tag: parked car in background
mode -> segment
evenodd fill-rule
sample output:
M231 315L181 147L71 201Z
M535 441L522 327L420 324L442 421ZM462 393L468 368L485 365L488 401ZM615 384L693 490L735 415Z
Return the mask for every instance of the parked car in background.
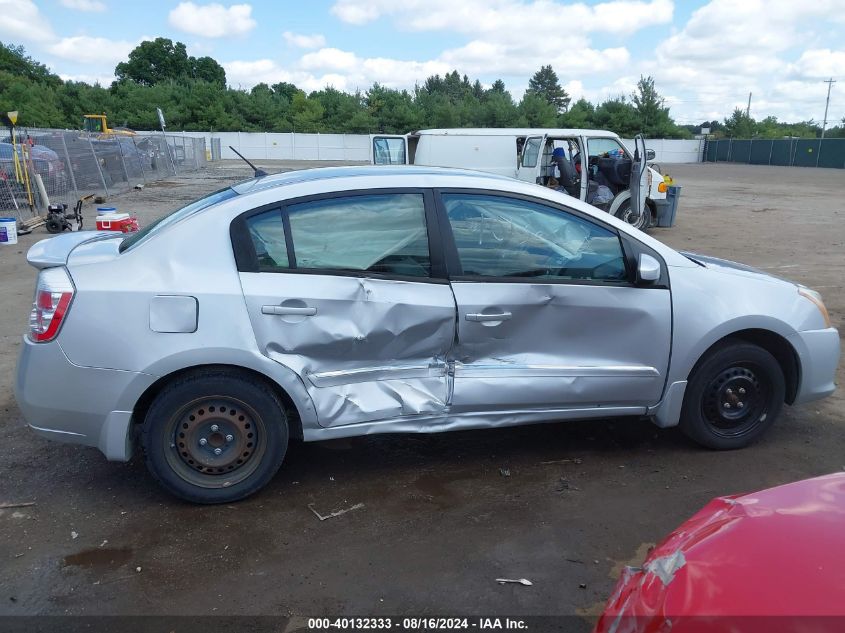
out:
M351 167L315 169L254 178L200 199L130 236L73 232L34 244L26 258L39 271L29 333L22 344L14 393L30 428L48 438L98 447L111 460L129 460L139 439L152 474L171 492L194 502L219 503L243 498L265 485L281 465L291 436L310 441L377 433L446 431L572 419L649 416L660 427L678 426L699 444L714 449L739 449L760 438L777 418L784 403L800 404L832 393L840 341L817 292L736 263L677 252L622 221L561 192L493 174L436 168Z
M595 633L636 633L726 631L770 633L801 631L832 633L841 631L845 608L842 598L845 576L845 473L837 473L756 492L716 498L651 549L641 567L624 567L621 576L595 628Z

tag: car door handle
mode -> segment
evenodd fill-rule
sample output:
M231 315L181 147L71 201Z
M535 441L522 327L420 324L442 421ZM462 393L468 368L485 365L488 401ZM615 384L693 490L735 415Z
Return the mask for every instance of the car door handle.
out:
M314 307L300 307L277 305L263 305L261 309L262 314L271 315L288 315L311 316L315 315L318 310Z
M501 313L467 313L464 318L468 321L479 322L502 321L511 319L512 315L511 312L503 312Z

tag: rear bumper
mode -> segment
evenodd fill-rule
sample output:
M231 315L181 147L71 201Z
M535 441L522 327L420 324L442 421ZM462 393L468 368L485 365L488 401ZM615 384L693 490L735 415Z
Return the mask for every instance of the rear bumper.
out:
M134 406L140 396L155 380L156 376L134 372L78 366L70 362L57 341L35 344L24 337L18 362L14 391L18 405L29 427L39 435L48 439L96 447L111 461L128 461L132 454L131 418Z
M840 358L840 341L838 331L834 328L799 332L788 339L798 354L801 370L800 382L794 404L799 404L823 398L834 392L836 386L834 381Z

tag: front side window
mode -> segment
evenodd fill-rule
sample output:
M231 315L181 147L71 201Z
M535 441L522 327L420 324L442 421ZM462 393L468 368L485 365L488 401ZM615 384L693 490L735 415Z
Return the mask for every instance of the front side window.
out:
M366 272L401 276L430 277L431 269L423 194L409 194L383 194L352 196L307 202L287 207L296 269Z
M481 194L443 194L443 200L455 240L463 275L500 278L527 278L619 282L627 280L624 253L617 233L577 216L532 201Z
M406 151L404 138L396 138L378 137L373 140L374 164L379 165L393 165L397 164L404 165L406 162L405 155Z

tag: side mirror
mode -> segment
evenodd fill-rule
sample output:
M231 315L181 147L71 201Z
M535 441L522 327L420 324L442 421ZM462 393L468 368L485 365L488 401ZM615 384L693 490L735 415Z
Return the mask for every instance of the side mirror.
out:
M661 270L660 263L653 257L647 254L640 254L637 269L637 279L638 283L649 284L658 281L661 275Z
M655 151L652 149L647 149L646 152L646 160L648 161L652 161L655 159L656 155Z

